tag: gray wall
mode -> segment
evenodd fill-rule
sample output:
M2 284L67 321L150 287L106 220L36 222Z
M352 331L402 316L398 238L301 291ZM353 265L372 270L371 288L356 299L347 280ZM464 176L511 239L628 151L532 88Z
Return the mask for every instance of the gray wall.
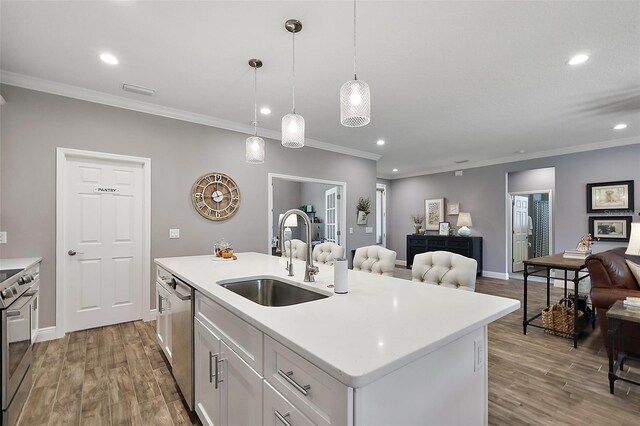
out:
M347 182L347 227L354 227L354 234L346 236L348 250L373 243L374 235L364 233L364 227L356 226L356 203L359 196L375 197L376 165L374 161L308 148L295 150L283 148L279 141L267 140L266 162L262 165L251 165L244 161L246 135L234 132L3 85L0 90L8 103L1 107L2 121L0 132L0 230L8 232L8 244L0 246L0 257L42 256L41 313L41 327L53 326L55 322L55 211L56 147L62 147L146 157L152 159L152 258L211 253L214 242L223 237L232 242L237 251L267 252L267 176L269 172ZM242 199L238 214L221 223L205 220L192 208L189 191L197 177L210 171L220 171L232 177L240 187ZM181 238L169 240L168 228L181 228Z
M508 173L508 193L527 192L533 192L531 191L541 192L549 190L555 190L555 168L551 167L546 168L536 169Z
M280 215L293 208L298 208L300 205L302 183L298 182L275 178L273 182L273 235L277 236L278 232L279 216ZM291 227L293 239L300 239L302 223L298 219L298 227Z
M461 210L471 212L473 222L472 233L483 237L484 271L506 273L506 230L507 226L506 189L506 173L555 166L554 248L556 252L575 247L580 237L588 232L588 216L586 212L586 183L622 180L635 180L635 207L636 215L640 207L640 144L627 146L485 167L465 170L463 176L457 177L451 172L394 180L391 185L388 213L390 217L389 246L398 253L398 259L406 259L406 235L414 231L408 214L418 211L424 212L424 199L443 197L452 202L459 202ZM626 244L599 242L594 247L595 252ZM637 214L633 220L638 221Z

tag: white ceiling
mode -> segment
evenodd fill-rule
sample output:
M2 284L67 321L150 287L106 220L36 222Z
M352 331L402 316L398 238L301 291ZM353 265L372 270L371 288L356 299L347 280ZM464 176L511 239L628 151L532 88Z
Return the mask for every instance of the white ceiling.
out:
M288 18L300 19L304 30L296 36L296 111L306 118L307 138L383 156L378 163L379 176L398 177L631 143L640 143L640 2L636 1L510 1L431 2L358 1L358 77L370 84L372 93L372 123L363 128L350 129L339 125L339 89L352 73L352 5L351 1L173 2L114 1L110 2L1 2L1 68L13 75L35 77L248 125L253 115L253 71L247 64L248 58L261 58L265 65L259 72L259 104L271 107L272 115L259 118L262 128L279 132L281 117L291 110L291 35L282 27ZM122 82L158 89L157 96L150 98L121 91ZM565 64L571 56L582 51L591 55L590 61L574 68ZM118 66L106 66L96 57L106 50L120 59ZM624 132L610 130L619 121L630 125ZM380 137L388 142L382 148L375 144Z

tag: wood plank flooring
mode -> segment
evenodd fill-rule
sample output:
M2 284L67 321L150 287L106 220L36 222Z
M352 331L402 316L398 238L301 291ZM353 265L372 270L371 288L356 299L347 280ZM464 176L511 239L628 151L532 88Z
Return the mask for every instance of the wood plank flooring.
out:
M155 340L154 323L135 322L72 333L61 339L36 344L34 356L34 384L20 420L19 426L44 425L171 425L200 424L189 417L166 362ZM640 425L640 387L617 381L615 395L610 395L607 376L608 362L598 328L580 339L578 348L574 349L571 340L549 335L537 328L529 328L526 336L522 334L522 309L489 325L489 423L493 425ZM516 280L507 281L479 278L476 287L477 292L522 300L523 282ZM531 283L529 288L531 313L534 306L543 307L546 297L545 284ZM625 375L640 380L640 364L627 363ZM410 279L410 270L396 269L396 276ZM552 300L559 300L562 291L552 288Z
M19 421L19 426L57 425L184 425L200 424L196 419L190 417L159 346L155 339L155 322L145 323L139 321L71 333L60 339L34 345L33 386Z

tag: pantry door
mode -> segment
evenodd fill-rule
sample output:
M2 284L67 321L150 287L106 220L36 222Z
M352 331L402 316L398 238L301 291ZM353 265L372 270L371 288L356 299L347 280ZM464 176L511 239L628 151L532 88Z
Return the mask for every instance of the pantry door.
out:
M65 158L64 175L59 183L64 185L63 218L57 218L64 223L64 234L59 236L65 242L59 246L58 257L64 256L64 267L62 277L65 332L136 320L144 318L143 301L145 292L148 307L149 294L148 261L145 266L145 223L145 162L111 156L107 158L90 158L70 155Z

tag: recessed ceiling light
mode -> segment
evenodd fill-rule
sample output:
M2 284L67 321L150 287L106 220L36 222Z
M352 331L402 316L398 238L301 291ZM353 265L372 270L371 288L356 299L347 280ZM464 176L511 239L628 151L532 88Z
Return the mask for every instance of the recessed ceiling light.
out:
M513 152L516 154L524 154L525 152L526 151L522 149L517 151Z
M266 107L262 107L260 110L260 113L264 115L269 115L271 112L270 108Z
M615 130L622 130L627 128L628 127L627 124L623 123L618 123L620 124L616 124L613 128Z
M589 56L585 54L580 54L573 56L567 63L570 65L577 65L581 64L585 62L589 59Z
M398 170L399 169L395 168L391 171L396 172L398 172Z
M103 54L100 54L99 58L104 62L111 65L116 65L119 63L118 59L114 56L110 54L106 53L101 53Z
M377 145L381 146L385 144L385 141L383 139L379 139L377 142Z

